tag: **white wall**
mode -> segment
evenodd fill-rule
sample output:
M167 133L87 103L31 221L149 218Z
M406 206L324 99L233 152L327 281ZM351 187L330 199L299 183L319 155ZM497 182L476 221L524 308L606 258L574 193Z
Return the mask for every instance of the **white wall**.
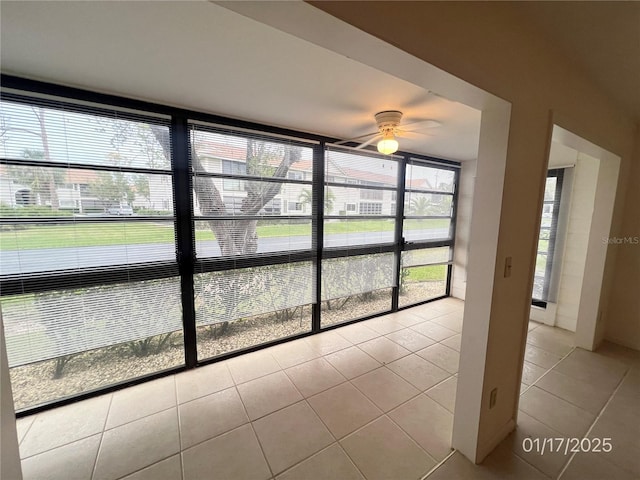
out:
M562 263L558 293L555 324L560 327L575 332L577 324L580 301L584 276L589 238L593 213L600 161L583 153L577 153L576 163L571 191L563 191L563 195L570 195L571 199L568 217L567 231L564 251L560 253Z
M18 445L14 407L6 350L4 335L4 327L2 321L2 315L0 310L0 412L0 478L8 480L21 480L22 476Z
M464 300L466 291L467 267L470 233L471 217L473 205L473 199L477 162L477 160L462 162L462 167L460 171L459 184L458 200L456 216L456 225L455 246L452 283L451 284L451 296Z

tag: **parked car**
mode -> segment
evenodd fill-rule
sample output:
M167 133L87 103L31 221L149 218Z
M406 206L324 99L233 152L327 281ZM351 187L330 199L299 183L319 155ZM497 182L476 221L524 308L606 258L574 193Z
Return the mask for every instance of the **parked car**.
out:
M108 209L108 213L109 215L130 216L134 214L132 207L127 205L123 205L125 206L120 206L112 207Z

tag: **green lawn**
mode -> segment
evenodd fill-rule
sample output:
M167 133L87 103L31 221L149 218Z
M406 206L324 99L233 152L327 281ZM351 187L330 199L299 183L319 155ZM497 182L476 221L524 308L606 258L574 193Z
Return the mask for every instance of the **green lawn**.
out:
M17 230L0 230L0 250L5 251L23 249L133 244L164 243L174 243L173 224L120 222L110 223L79 224L44 226L32 226ZM394 222L386 220L355 220L347 222L326 222L324 231L328 234L337 233L390 231L394 230ZM310 235L312 227L308 224L281 224L279 225L262 225L257 228L258 238L284 236ZM437 228L447 226L447 220L422 220L421 228ZM196 240L215 240L214 234L209 230L196 230Z
M412 267L407 269L408 273L404 280L407 282L419 282L441 280L446 280L447 265L433 265L431 266Z

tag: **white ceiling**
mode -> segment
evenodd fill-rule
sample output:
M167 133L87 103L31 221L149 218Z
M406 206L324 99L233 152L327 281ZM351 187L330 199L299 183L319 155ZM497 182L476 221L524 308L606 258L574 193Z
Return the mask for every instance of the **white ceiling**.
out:
M208 2L23 2L1 1L1 64L2 72L217 114L341 138L353 138L376 130L373 113L388 109L403 110L406 123L426 118L441 121L442 127L429 130L430 135L400 140L402 150L459 160L475 159L479 140L480 111L435 95L417 86Z

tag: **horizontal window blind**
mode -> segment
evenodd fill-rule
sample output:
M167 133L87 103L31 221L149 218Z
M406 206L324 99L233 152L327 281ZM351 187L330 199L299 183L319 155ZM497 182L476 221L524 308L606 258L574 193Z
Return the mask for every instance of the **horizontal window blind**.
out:
M452 169L441 168L434 166L428 166L418 160L411 159L406 166L405 187L408 190L424 190L454 193L455 189L455 173Z
M405 195L405 215L410 216L435 216L450 217L452 212L453 197L452 194L436 194L407 191Z
M9 364L12 367L124 343L181 330L181 314L179 278L162 279L101 286L70 290L53 290L49 292L5 297L1 301Z
M439 263L446 263L452 261L452 249L449 247L438 247L434 248L418 249L403 251L401 255L402 267L407 267L427 265Z
M384 253L369 255L353 256L322 260L322 300L329 300L378 290L394 286L393 276L395 261L393 253Z
M331 146L326 150L325 163L325 181L331 183L347 183L352 184L395 188L398 184L398 162L396 157L383 155L375 153L345 149Z
M197 325L205 325L231 321L309 304L315 302L313 267L311 261L285 264L262 266L232 270L196 274L194 280L196 315Z
M194 215L204 221L196 221L196 253L198 258L250 255L258 253L281 252L311 248L312 241L313 163L313 148L301 141L288 140L270 138L258 132L236 131L199 123L190 123L192 147L191 151L194 191Z
M437 219L405 219L403 223L403 234L406 241L413 242L451 239L451 219L447 218Z

